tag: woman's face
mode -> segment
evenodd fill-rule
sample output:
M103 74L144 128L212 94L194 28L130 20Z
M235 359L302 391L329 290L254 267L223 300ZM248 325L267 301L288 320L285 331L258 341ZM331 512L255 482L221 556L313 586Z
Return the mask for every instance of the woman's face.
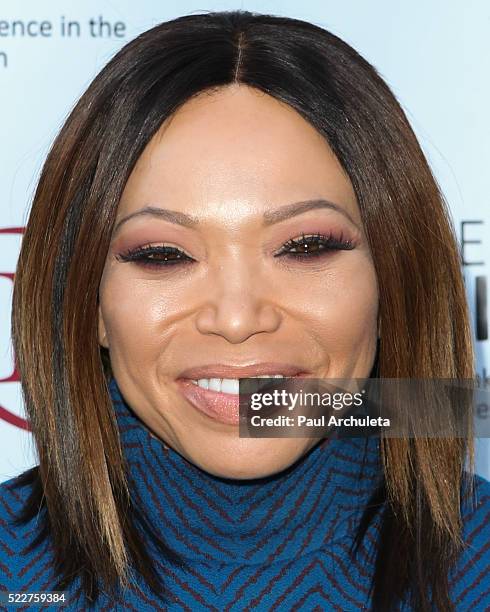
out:
M145 149L127 183L119 205L113 235L100 286L99 343L109 349L113 373L127 403L155 435L199 467L220 477L245 478L265 476L285 469L319 441L313 438L239 438L234 410L236 383L225 380L223 392L198 388L190 379L235 379L264 374L300 375L316 378L367 378L374 362L377 334L378 294L375 272L351 183L325 141L309 123L288 106L248 86L234 85L190 99L164 126Z

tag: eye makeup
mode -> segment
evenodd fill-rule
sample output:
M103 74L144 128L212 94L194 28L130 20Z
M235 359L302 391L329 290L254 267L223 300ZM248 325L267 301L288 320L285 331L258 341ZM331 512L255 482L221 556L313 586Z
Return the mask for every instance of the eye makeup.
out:
M292 239L288 240L280 250L274 257L281 257L285 256L301 260L312 258L320 257L327 254L332 251L345 250L352 250L355 246L352 240L344 239L342 231L339 236L335 236L332 232L326 235L320 233L309 235L302 234L300 238Z
M116 259L121 262L133 262L145 267L158 267L181 265L196 261L180 249L176 247L164 244L158 245L153 245L149 244L124 251L115 255Z
M339 233L320 234L322 233L308 234L303 233L299 236L289 239L283 245L273 256L277 258L283 258L303 263L330 255L335 251L355 249L354 240L344 238L343 231ZM163 243L159 244L148 244L125 250L115 255L119 262L132 262L142 267L150 269L158 269L188 265L196 261L181 249L172 245Z

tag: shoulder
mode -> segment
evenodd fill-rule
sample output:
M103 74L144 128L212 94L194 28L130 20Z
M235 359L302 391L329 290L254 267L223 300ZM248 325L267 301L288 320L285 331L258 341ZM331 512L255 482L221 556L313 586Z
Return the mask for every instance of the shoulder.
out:
M490 586L488 582L488 576L490 572L490 482L480 476L473 476L473 492L464 499L461 512L463 524L463 537L464 547L457 564L451 580L451 586L456 609L473 609L477 610L490 609Z
M483 555L485 552L490 553L490 481L476 474L473 478L473 490L471 495L467 495L462 504L462 512L463 528L465 543L468 548L474 551L478 551Z
M37 466L36 466L7 481L0 483L0 589L7 590L17 590L32 580L31 570L44 560L44 555L39 550L46 551L45 545L38 550L35 542L39 525L36 516L22 520L23 514L28 507L33 484L37 475Z

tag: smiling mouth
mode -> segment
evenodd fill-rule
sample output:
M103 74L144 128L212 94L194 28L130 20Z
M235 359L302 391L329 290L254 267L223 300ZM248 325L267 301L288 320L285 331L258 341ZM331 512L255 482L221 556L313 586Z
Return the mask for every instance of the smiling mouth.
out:
M194 379L181 377L176 381L180 391L187 401L202 414L224 424L236 426L246 419L240 416L240 400L247 402L247 394L239 394L239 381L245 379L266 379L259 388L265 388L290 378L301 378L308 375L304 372L299 372L288 377L281 374L265 374L254 376L247 376L239 378L206 378Z

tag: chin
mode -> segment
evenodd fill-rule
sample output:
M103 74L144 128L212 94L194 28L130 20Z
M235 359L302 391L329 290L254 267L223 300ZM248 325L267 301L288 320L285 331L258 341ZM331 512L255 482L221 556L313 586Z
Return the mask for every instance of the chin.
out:
M241 444L237 447L228 448L222 447L218 453L215 449L204 449L203 456L196 456L192 453L186 453L187 458L201 469L215 476L232 479L255 479L274 475L288 468L304 454L312 444L310 439L260 438L262 439L240 439Z

